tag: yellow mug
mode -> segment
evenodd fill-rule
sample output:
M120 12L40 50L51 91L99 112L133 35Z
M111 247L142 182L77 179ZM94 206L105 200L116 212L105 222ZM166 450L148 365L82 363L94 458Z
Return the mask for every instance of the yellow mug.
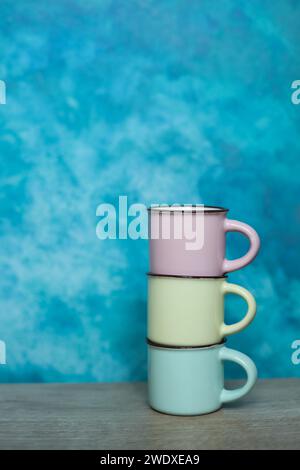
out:
M256 302L251 293L241 286L227 282L225 277L189 277L171 276L148 274L148 338L155 343L172 346L206 346L222 342L225 337L242 330L254 319L256 311ZM248 311L242 320L230 325L224 324L224 296L229 293L238 295L245 299L248 305Z

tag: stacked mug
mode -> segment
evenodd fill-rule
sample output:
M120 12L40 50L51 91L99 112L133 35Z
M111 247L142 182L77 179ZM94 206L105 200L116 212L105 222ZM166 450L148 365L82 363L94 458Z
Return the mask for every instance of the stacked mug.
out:
M242 331L253 319L256 312L256 304L254 298L245 288L228 282L225 274L243 267L250 263L257 254L260 244L259 238L254 229L244 223L226 218L228 210L223 208L199 205L187 206L156 206L148 209L150 233L149 239L150 257L150 272L148 276L148 383L149 404L152 408L163 413L179 415L198 415L212 412L222 407L222 404L238 399L250 391L256 381L257 373L255 365L251 359L243 353L226 347L225 342L226 336ZM250 247L247 254L238 259L232 260L225 259L225 236L227 231L237 231L247 236L250 242ZM248 310L243 319L234 324L227 325L224 321L224 296L230 293L241 296L247 302ZM242 387L228 391L224 386L224 361L232 361L244 368L247 374L247 381ZM182 230L187 224L191 229ZM195 242L191 242L191 232Z

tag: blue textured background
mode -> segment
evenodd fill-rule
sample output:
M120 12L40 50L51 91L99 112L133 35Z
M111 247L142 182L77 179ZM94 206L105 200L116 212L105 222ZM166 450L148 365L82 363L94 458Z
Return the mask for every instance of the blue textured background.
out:
M291 342L300 337L300 256L299 251L300 217L299 183L300 165L300 108L291 104L291 81L300 78L300 2L292 0L224 0L220 1L98 0L13 1L0 0L0 78L7 83L7 104L0 107L1 143L1 232L0 340L6 340L8 365L0 367L0 381L107 381L143 379L146 375L146 352L145 348L147 241L99 241L95 235L97 205L102 202L116 203L119 195L128 195L130 202L187 202L223 205L230 208L229 216L253 225L262 237L262 249L258 258L247 268L231 275L230 280L248 287L256 296L259 307L256 320L246 331L231 338L229 344L251 355L257 363L260 376L300 376L300 368L291 364ZM228 235L229 257L238 256L248 247L242 236ZM238 320L243 304L231 298L227 304L227 321ZM240 371L234 368L230 375L238 376Z

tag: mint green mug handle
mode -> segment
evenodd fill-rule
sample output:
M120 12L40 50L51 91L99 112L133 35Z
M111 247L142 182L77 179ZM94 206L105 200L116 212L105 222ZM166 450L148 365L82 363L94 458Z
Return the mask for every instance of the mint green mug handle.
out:
M225 282L222 288L224 294L233 294L238 295L246 301L248 306L248 310L246 314L243 319L233 324L229 325L223 323L221 326L221 330L220 332L223 337L236 333L242 330L251 323L255 316L256 312L256 303L254 298L250 292L244 288L236 284L229 283Z
M240 365L246 371L247 375L247 380L245 384L241 387L233 390L228 390L224 388L221 393L221 398L220 396L221 403L225 403L234 401L246 395L253 387L257 379L257 371L256 367L254 363L249 357L242 353L238 351L228 348L224 346L224 347L220 349L219 358L223 361L228 360L236 363Z

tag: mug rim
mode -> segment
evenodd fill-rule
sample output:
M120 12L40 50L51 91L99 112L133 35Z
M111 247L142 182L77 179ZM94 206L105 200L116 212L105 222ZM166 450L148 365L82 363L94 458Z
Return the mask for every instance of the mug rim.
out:
M228 277L229 276L225 274L220 276L201 276L185 275L167 274L163 274L148 272L145 274L149 277L157 277L174 278L193 279L227 279Z
M220 206L213 206L201 204L175 204L171 206L169 205L163 205L157 204L147 208L147 211L151 212L155 212L162 213L169 212L173 214L176 213L203 213L207 214L226 213L230 210Z
M153 347L157 349L170 350L196 350L215 349L225 345L227 339L223 339L221 342L202 346L201 345L191 346L192 345L186 346L168 345L160 344L162 343L157 343L153 341L146 337L146 341L147 345Z

